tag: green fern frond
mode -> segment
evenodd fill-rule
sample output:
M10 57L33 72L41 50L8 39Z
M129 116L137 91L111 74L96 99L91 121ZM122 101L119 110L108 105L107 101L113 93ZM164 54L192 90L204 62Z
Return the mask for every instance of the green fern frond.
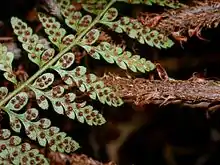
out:
M138 55L132 55L132 53L128 51L124 51L121 47L114 46L107 42L102 42L97 46L92 46L81 44L81 48L82 46L92 57L99 60L101 55L108 63L115 63L122 69L126 69L128 68L134 72L143 72L141 73L149 72L155 69L155 65L151 62L147 60L144 58L142 58Z
M66 137L66 133L62 132L59 131L59 128L51 126L51 124L50 120L45 118L41 118L40 120L37 120L39 112L36 108L31 108L27 109L24 113L16 113L19 112L26 105L28 101L28 97L27 93L23 92L21 92L12 98L5 107L4 109L7 113L9 115L10 125L12 129L16 132L20 132L23 124L25 128L25 131L28 137L33 140L37 140L40 145L45 147L48 142L48 144L51 150L55 151L57 150L61 152L72 152L79 148L79 147L78 143L77 143L69 137Z
M79 148L79 144L68 136L57 127L52 126L51 121L46 118L40 118L40 112L37 108L30 106L34 101L40 109L47 110L51 102L53 109L59 114L65 115L72 119L76 119L80 122L90 125L101 125L106 122L102 115L90 105L86 105L86 101L80 102L76 102L77 95L69 89L76 86L83 94L88 96L92 99L98 99L101 103L116 107L122 105L123 101L112 88L107 86L104 82L93 74L88 74L85 66L74 66L75 58L74 53L70 52L73 47L77 46L85 49L93 58L98 59L102 56L108 63L116 63L120 68L125 69L129 68L134 72L139 71L143 73L151 71L155 68L154 64L138 55L132 55L132 53L110 43L106 42L99 43L99 38L102 31L95 27L96 24L101 23L113 28L116 23L120 24L116 31L121 33L125 31L132 38L136 38L142 43L147 43L152 46L160 48L167 48L172 45L171 41L157 32L149 30L146 34L138 38L138 34L143 31L143 27L135 29L139 24L130 18L124 17L119 21L114 21L118 16L118 10L110 7L117 1L98 1L103 4L104 8L97 8L96 19L89 15L84 15L75 8L71 1L67 0L56 0L65 19L65 23L73 30L73 34L67 34L67 31L56 18L43 13L39 13L39 18L50 41L56 47L55 49L47 46L42 43L39 36L33 33L33 31L27 24L17 17L12 17L11 22L14 32L23 48L27 53L30 60L39 66L39 70L26 81L18 86L9 94L7 87L0 87L0 109L5 111L8 115L11 129L17 133L24 129L27 136L32 140L37 141L42 147L48 145L51 150L62 152L72 152ZM12 65L13 55L7 52L7 49L1 45L1 54L9 58L3 59L0 63L0 69L7 73L13 74ZM59 78L66 84L62 84L55 85L55 79ZM86 3L82 6L89 12L90 8ZM136 30L130 32L127 31L129 27ZM147 35L150 35L150 41L146 42ZM129 20L124 25L122 19ZM91 0L91 4L98 2ZM5 66L10 69L3 70ZM13 79L17 80L15 74ZM156 40L159 40L157 44Z
M119 20L115 21L114 21L117 16L117 9L113 8L110 8L102 18L99 22L100 23L105 25L109 27L114 31L118 33L121 33L125 32L130 38L137 39L141 44L145 44L145 43L152 47L154 46L160 49L161 48L169 48L173 46L174 44L174 42L164 35L155 30L151 30L151 29L147 27L142 25L138 20L132 18L126 17L121 17Z
M16 76L13 71L12 64L14 58L14 54L12 52L8 52L7 49L7 47L1 44L0 45L0 70L3 71L4 71L3 76L9 81L15 84L16 85L18 83L16 77Z
M71 1L69 0L56 0L57 5L62 9L64 9L70 5L71 3Z
M156 4L162 6L167 6L171 8L178 8L182 5L177 1L179 0L116 0L119 1L124 2L132 4L140 4L151 5Z
M8 89L5 87L0 87L0 100L4 99L8 94Z
M44 66L44 65L54 57L55 51L53 48L46 49L48 48L42 43L41 42L40 38L35 34L33 34L33 30L29 27L28 27L26 23L19 19L15 17L12 17L11 19L11 23L15 34L18 36L18 40L22 43L22 48L23 46L24 50L28 52L28 57L29 59L40 67Z
M58 61L55 65L50 67L59 73L64 80L68 85L72 85L73 83L72 81L75 81L82 92L86 92L83 88L87 87L87 91L90 92L89 96L94 99L98 98L102 103L107 103L110 105L119 106L123 103L121 99L115 95L113 91L109 88L102 86L102 89L91 91L94 85L92 84L86 83L85 78L86 68L81 66L78 67L73 70L69 71L66 70L74 63L75 56L71 53L65 53ZM39 15L41 21L43 21L43 26L45 27L45 31L49 36L50 41L62 50L66 47L71 43L72 43L75 37L71 34L66 36L64 36L66 32L63 28L60 28L60 24L53 17L49 17L41 12ZM28 27L26 23L22 22L20 19L13 17L12 20L12 24L15 31L18 36L19 41L23 41L23 34L28 31L28 34L30 34L29 41L32 38L36 38L33 43L27 42L30 45L22 44L26 51L36 54L36 49L38 45L41 45L42 50L37 49L38 53L38 62L41 55L43 56L44 54L49 52L53 53L53 55L50 55L51 59L53 57L55 51L52 49L48 49L43 52L44 48L42 44L38 44L38 37L36 34L32 35L32 29ZM93 29L82 38L80 43L87 44L92 44L98 39L99 35L99 30ZM100 90L108 91L105 95L98 97L93 96L101 92ZM62 35L55 37L55 33L60 32L63 31ZM79 75L75 72L81 68L83 72ZM24 32L20 33L18 32L22 27L24 25ZM90 37L92 32L93 38L90 43L88 35ZM37 93L35 89L36 96L39 96L40 91ZM79 84L78 81L83 81L83 84ZM71 77L71 82L70 80L64 77ZM31 46L32 50L28 50L29 46ZM96 80L96 76L94 74L95 78L92 83ZM49 75L45 75L45 77L50 77ZM51 85L50 84L44 88L44 89ZM33 57L30 54L29 58ZM56 41L54 40L56 37ZM32 90L34 89L32 86ZM50 74L53 77L55 77ZM57 110L57 108L54 109Z
M82 66L79 66L72 70L67 70L70 66L70 64L74 62L75 57L73 53L67 53L62 57L60 58L54 66L51 66L51 69L54 69L61 77L66 84L71 85L76 84L80 91L83 92L87 92L91 99L98 99L101 103L105 104L106 103L111 106L112 105L117 107L123 104L123 101L115 94L111 88L105 86L103 82L98 80L95 74L87 74L86 72L86 68Z
M174 45L173 41L163 34L155 30L151 30L151 29L147 27L142 25L140 22L135 19L127 17L121 17L118 21L114 21L117 17L118 16L118 12L116 8L110 8L104 15L100 21L98 22L105 25L109 27L114 31L120 33L125 32L129 35L128 36L134 39L136 39L142 44L146 43L150 46L154 46L158 48L169 48L173 46ZM62 13L68 26L72 28L77 31L77 25L82 18L82 15L80 11L76 11L74 6L70 4L70 6L65 8L65 9ZM100 12L96 10L100 8L102 8L100 10L106 5L103 5L105 0L103 1L98 1L94 0L94 3L93 1L86 4L86 2L82 2L82 7L83 5L84 9L88 11L88 10L92 13L98 13ZM144 2L140 1L132 1L128 3L132 3L136 4L141 3L151 4L154 2L152 1L148 1ZM153 3L157 3L163 6L165 4L169 5L168 1L156 1ZM170 6L174 7L175 8L177 7L179 3L170 2ZM92 18L90 15L86 15L88 24L91 20ZM94 8L94 10L90 9ZM126 2L128 1L123 1ZM87 26L89 25L84 25Z
M93 107L89 105L86 105L86 102L82 103L78 103L74 102L76 95L73 93L68 93L64 94L65 90L63 86L57 85L59 86L55 86L50 90L46 91L41 90L47 88L47 85L44 85L47 81L46 77L50 77L45 74L44 74L38 78L32 85L29 85L29 87L35 94L38 106L42 108L43 109L48 109L49 105L48 100L50 100L52 104L54 110L59 114L63 114L65 113L69 118L74 119L76 115L78 121L82 122L83 124L85 120L89 125L100 125L105 123L105 119L103 118L101 114L99 114L97 110L93 110Z
M63 28L62 28L60 23L53 17L47 15L43 13L39 13L39 15L38 15L41 22L45 29L46 34L47 34L49 39L53 44L57 46L60 51L67 47L70 43L74 41L75 36L71 34L70 35L66 35L66 30Z
M90 13L97 14L101 12L105 7L108 3L108 1L106 0L93 0L89 1L83 0L78 0L77 2L81 4L83 9L88 12Z
M79 33L87 28L91 23L93 18L89 15L84 15L84 17L80 11L76 11L76 9L73 5L69 5L69 6L63 9L61 9L61 12L65 19L65 23L72 29Z
M176 0L114 0L117 2L123 2L131 4L138 4L151 5L156 4L162 6L166 6L172 8L177 8L181 7L181 3L180 3ZM77 0L77 2L81 4L83 9L88 12L95 14L97 14L101 12L105 7L108 2L107 0L89 0L91 1L85 0Z
M98 46L99 47L95 47L89 46L95 43L98 39L100 35L100 31L96 29L92 29L80 40L82 41L77 44L78 45L84 48L91 56L92 57L96 59L100 59L100 55L102 55L105 60L110 63L114 63L115 62L123 69L127 69L126 64L125 66L125 62L131 70L135 72L139 71L143 72L148 71L148 72L154 69L154 64L149 61L146 61L144 58L140 59L140 57L136 55L137 56L132 57L130 52L126 52L123 56L122 54L122 50L118 48L117 49L111 48L109 50L110 44L108 43L103 43ZM66 7L64 12L63 10L62 14L64 15L66 24L73 29L78 33L89 25L92 18L91 16L87 15L83 17L82 18L82 14L78 11L75 11L73 5L69 5L69 7ZM116 18L118 13L116 9L114 8L110 8L103 16L101 20L102 22L103 23L108 21L112 21ZM155 45L156 39L152 37L152 41L151 45L153 46L153 40L155 46L160 47L159 43ZM100 49L102 48L104 44L107 49ZM164 37L165 40L165 36L159 35L159 37ZM87 18L85 22L84 17L88 17ZM118 53L117 50L118 50L120 51ZM83 23L82 25L82 21L83 19ZM165 43L166 46L169 47ZM116 50L117 53L115 53Z
M119 51L119 53L115 53L115 49L111 48L111 50L109 49L103 49L99 48L102 46L98 46L96 49L99 53L98 54L102 54L102 55L107 62L112 63L115 61L121 68L126 69L128 69L127 68L123 62L124 62L128 65L131 70L136 72L139 71L143 72L148 71L148 72L154 69L154 64L149 61L147 61L144 59L137 56L132 57L130 52L128 53L129 55L121 56L122 52L123 51ZM91 50L96 50L89 45L91 45L95 43L98 39L100 35L100 31L97 29L91 29L77 44L77 45L82 47L87 50L87 52ZM163 36L155 32L155 36L151 38L152 42L149 42L152 46L153 44L160 48L160 43L158 40L156 45L157 36L160 39L160 37L164 37L161 40L165 40L165 36ZM73 29L77 31L77 33L80 32L90 24L86 24L84 28L84 26L75 26L81 21L81 17L78 18L80 19L74 21L77 23L73 26L71 26ZM42 21L49 22L45 20L50 18L45 15L40 13L40 20ZM105 21L109 20L109 11L102 17L102 20L106 20ZM71 15L67 17L65 22L69 25L69 22L73 20ZM171 47L169 46L173 44L168 44L170 40L167 40L169 41L164 43L163 47ZM100 59L96 52L96 55L91 55L92 57L96 59ZM47 25L48 24L43 22L43 26L47 29L44 31L48 31ZM108 58L109 54L113 54L112 61L111 58ZM118 11L115 9L110 9L110 13L114 12L112 11ZM109 43L107 44L103 43L99 45L110 45ZM152 37L154 31L153 32L149 33ZM113 15L110 19L110 20L114 17ZM76 12L73 10L69 10L74 12ZM120 59L124 61L120 62ZM110 46L105 46L106 48ZM50 35L48 32L49 36L50 38ZM128 58L126 56L130 59L125 59ZM72 8L71 5L70 8ZM138 68L138 69L135 68L139 67Z
M25 164L29 165L34 164L49 165L49 163L43 155L39 153L39 150L31 148L30 144L26 143L21 143L21 138L17 136L11 136L11 132L7 129L1 129L0 132L0 160L1 164L12 164L16 165L21 164Z
M173 46L174 44L172 40L171 40L166 36L162 34L155 30L151 30L151 29L147 27L142 25L140 22L135 19L127 17L121 17L118 21L114 21L117 17L118 16L118 12L116 8L110 8L103 16L99 22L100 23L105 25L109 27L114 31L118 33L126 32L128 36L134 39L137 39L141 44L145 44L145 43L152 47L154 46L158 48L169 48ZM82 31L90 25L92 21L92 17L89 15L82 16L81 12L80 11L76 11L75 7L73 5L69 4L65 9L61 10L62 14L65 18L65 22L67 25L78 33ZM94 6L92 3L91 1L91 5Z

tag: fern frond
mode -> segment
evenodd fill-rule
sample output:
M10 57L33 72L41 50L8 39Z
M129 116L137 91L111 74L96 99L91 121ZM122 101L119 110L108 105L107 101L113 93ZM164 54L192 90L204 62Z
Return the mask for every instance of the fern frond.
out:
M179 0L116 0L119 1L124 2L132 4L140 4L151 5L156 4L162 6L167 6L171 8L178 8L182 5L177 1Z
M15 113L18 112L27 104L28 100L28 96L25 92L21 92L11 99L4 109L7 113L9 115L10 123L11 128L16 132L20 132L22 125L23 124L25 128L25 131L28 137L33 140L37 140L40 145L45 147L48 142L48 144L50 149L54 151L59 150L57 151L64 152L71 152L75 151L79 147L78 143L77 143L69 137L66 137L66 133L62 132L59 131L59 128L51 126L51 123L49 119L43 118L37 121L32 121L37 119L39 112L36 108L31 108L27 109L24 113Z
M53 17L51 17L43 13L39 13L39 18L42 23L43 27L44 26L46 34L47 34L49 39L53 44L57 46L60 51L67 47L70 43L74 41L75 36L71 34L70 35L66 35L66 30L63 28L61 28L61 24Z
M122 62L128 63L127 64L131 70L136 72L137 71L136 67L138 67L140 71L145 72L146 69L146 71L150 71L154 69L153 64L149 61L145 62L147 61L145 59L141 59L137 56L131 57L131 53L129 51L129 55L128 55L130 59L126 59L125 55L124 57L120 56L121 52L117 54L113 52L115 50L113 49L112 48L111 53L107 49L103 50L96 48L96 50L101 52L99 53L104 56L104 58L107 62L112 63L115 61L121 68L126 69L128 69L127 68L124 63ZM89 15L82 16L81 12L77 11L76 10L74 6L70 4L70 1L67 2L68 5L62 11L63 16L65 17L65 21L67 25L78 33L78 34L90 25L93 18ZM100 34L99 30L95 29L91 29L81 40L82 41L77 44L78 45L89 51L92 49L90 45L94 44L98 39L100 35ZM118 13L116 9L114 8L110 8L103 16L101 20L102 22L106 21L112 21L116 18ZM156 37L152 37L152 44L149 40L149 42L147 42L153 46L153 41L155 46L160 47L159 43L163 41L155 41L158 39ZM111 59L107 57L105 58L105 56L109 56L109 54L115 54L114 58L116 59L112 61ZM40 20L42 21L47 19L46 15L41 14L40 16ZM164 40L168 38L166 36L160 35L157 33L159 39ZM98 53L95 54L93 53L92 57L96 59L100 59ZM164 47L169 47L169 39L168 42L164 43ZM44 27L47 28L46 24L43 23ZM119 61L122 57L123 62ZM171 41L170 45L172 46L173 43ZM132 62L134 62L134 66L132 66ZM153 34L151 33L150 32L151 37ZM146 66L141 66L141 65L145 65ZM158 42L157 44L154 43Z
M42 67L49 61L54 57L55 51L53 48L49 48L49 50L42 42L41 44L41 39L35 34L33 34L33 30L29 27L28 27L26 23L19 19L15 17L12 17L11 19L11 23L15 34L18 36L18 40L22 43L22 48L23 46L24 50L28 52L28 57L32 62L36 64L40 67Z
M89 105L86 105L86 102L82 103L78 103L74 102L76 95L73 93L68 93L64 94L65 90L63 86L57 85L59 86L55 86L50 90L46 91L41 89L47 89L47 85L43 85L47 82L46 76L47 78L48 73L44 74L37 79L36 80L32 85L29 85L29 88L34 92L36 97L37 103L42 109L48 109L49 105L48 100L50 100L55 111L59 114L63 114L65 113L69 118L74 119L76 115L78 121L82 122L83 124L85 120L89 125L100 125L105 123L105 120L101 114L99 114L97 110L93 110L93 107Z
M169 48L173 46L174 44L174 42L168 38L168 37L161 33L155 30L152 30L148 27L144 26L136 19L131 18L127 17L121 17L119 20L115 21L114 21L117 16L117 9L113 8L110 8L102 18L99 22L100 23L109 27L114 31L118 33L122 33L125 32L131 38L136 39L142 44L146 43L148 45L153 47L154 46L158 48Z
M8 89L5 87L0 87L0 100L4 99L8 94Z
M0 132L0 162L3 164L12 164L16 165L21 164L28 164L26 165L36 164L49 165L49 163L43 155L39 153L39 150L31 148L30 144L26 143L21 143L21 138L17 136L11 136L11 132L7 129L1 129Z
M66 84L71 85L76 84L81 92L87 92L90 98L95 99L99 98L97 99L103 104L107 103L108 105L119 106L123 104L123 101L116 95L115 94L111 88L105 86L103 82L97 79L96 75L92 74L86 74L86 68L82 66L79 66L72 70L67 70L73 62L75 58L73 53L68 53L61 57L54 66L51 66L51 69L54 69L61 77Z
M108 1L106 0L93 0L89 1L83 0L78 0L77 2L81 4L82 8L86 11L90 13L97 14L101 12L105 7L108 3Z
M65 19L65 23L72 29L76 31L78 33L79 33L85 29L91 24L92 20L93 19L91 15L85 15L83 16L81 12L76 10L75 6L71 5L69 5L69 6L63 9L61 9L61 12Z
M140 71L144 72L146 71L150 71L154 69L154 65L150 61L146 61L146 60L137 56L132 57L131 53L127 52L123 55L121 55L123 51L119 48L115 48L111 47L110 49L110 43L104 43L104 42L97 47L89 46L95 43L98 39L100 35L100 31L96 29L91 29L81 40L81 41L76 44L84 48L91 56L92 57L96 59L100 59L100 55L102 55L105 60L110 63L112 63L116 62L121 68L126 69L127 69L125 63L128 65L131 70L135 72ZM71 6L65 8L65 10L61 13L64 15L66 24L73 29L78 33L85 28L90 25L90 20L92 20L92 17L88 15L82 17L82 15L79 11L75 11L73 5L69 5ZM103 16L101 20L102 22L103 23L108 21L112 21L116 18L118 13L116 9L114 8L110 8ZM85 25L82 24L82 19L84 22L84 17L87 17L87 23L85 20ZM165 36L159 35L159 37L164 37L161 39L165 40ZM155 44L158 48L159 46L159 42L157 45ZM154 38L152 37L153 42ZM138 70L136 69L138 66ZM168 47L170 46L165 45Z
M99 22L100 23L105 25L109 27L114 31L118 33L127 32L128 36L134 39L136 39L142 44L146 43L151 46L153 47L154 46L158 48L169 48L173 46L175 44L168 37L157 31L144 26L137 20L132 18L126 17L121 17L118 21L114 21L117 17L118 16L118 12L116 8L110 8L103 16ZM89 15L82 16L81 12L76 10L74 6L70 4L70 5L65 8L61 10L64 17L65 17L65 21L67 25L78 33L91 24L92 19L93 18Z
M0 70L3 71L4 71L3 76L9 81L15 84L16 85L18 83L16 77L16 76L13 71L12 64L14 58L14 54L12 52L8 52L7 49L7 47L1 44L0 45Z
M102 42L97 46L92 46L81 44L81 48L82 46L92 57L99 60L101 55L108 63L113 63L115 62L120 68L125 69L129 68L130 69L134 72L140 71L141 73L149 72L155 69L155 65L151 62L147 60L144 58L142 58L138 55L132 55L132 53L128 51L124 51L121 47L114 46L107 42Z
M177 8L181 7L181 3L180 3L176 0L116 0L116 2L123 2L131 4L138 4L151 5L156 4L161 6L165 6L176 9ZM77 2L81 5L84 10L91 13L96 14L100 13L105 7L108 2L107 0L89 0L91 1L85 0L78 0Z
M74 54L70 53L66 53L63 57L61 57L57 63L53 66L49 67L51 68L58 72L68 85L74 84L72 83L74 82L69 82L69 79L63 77L71 77L71 79L75 81L79 87L80 90L84 92L83 87L87 86L87 91L90 92L89 96L94 99L98 98L102 103L107 103L110 105L119 106L123 103L121 99L115 95L113 91L109 88L104 88L106 87L102 86L102 89L96 90L91 91L91 89L95 88L94 85L87 83L85 78L86 68L82 67L78 67L75 69L71 71L67 71L64 69L68 69L74 62L75 57ZM45 27L45 31L49 36L50 41L54 44L59 47L60 50L62 50L70 44L72 43L75 37L72 34L65 36L66 31L62 28L60 28L60 23L55 20L55 18L51 17L48 16L40 12L39 17L42 22L43 26ZM22 34L28 31L28 34L30 34L30 38L36 38L34 43L33 44L29 42L27 43L30 45L23 45L24 48L28 48L24 50L30 51L27 46L35 47L31 49L32 53L35 53L36 48L39 44L37 43L38 41L38 37L36 34L32 35L32 29L28 27L26 23L22 22L20 19L13 17L12 20L13 27L20 41L23 41L23 36ZM92 39L92 42L94 42L98 39L99 35L99 31L94 29L93 29L85 35L81 40L81 43L87 44L91 44L93 43L89 43L88 36L92 33L94 33L95 38ZM43 52L44 48L42 44L41 45L40 43L42 49L37 57L44 56L45 52L48 54L49 51L54 54L55 51L52 49L48 49ZM17 32L23 25L25 30L25 31L21 33ZM83 72L78 75L78 73L75 74L76 71L81 68ZM99 96L98 93L103 92L103 91L107 91L103 96ZM83 85L78 83L78 81L84 81ZM93 75L94 78L92 84L96 79L96 77L97 76ZM38 98L39 95L39 91L37 94L35 89L35 93ZM63 34L57 36L56 33ZM54 56L50 55L51 58L49 60ZM60 113L62 112L58 111L56 112ZM47 87L51 85L50 83ZM97 94L99 97L96 97ZM57 101L53 101L51 102L55 102ZM16 27L19 26L19 28ZM57 110L57 108L54 109ZM33 91L33 86L32 89ZM73 118L75 117L70 117Z

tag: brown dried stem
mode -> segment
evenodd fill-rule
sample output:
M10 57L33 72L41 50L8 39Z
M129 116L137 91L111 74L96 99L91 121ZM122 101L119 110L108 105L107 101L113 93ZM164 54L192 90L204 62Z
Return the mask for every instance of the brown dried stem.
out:
M185 38L190 37L194 35L195 35L201 38L200 35L202 28L215 28L219 25L220 21L220 1L210 0L205 2L200 1L196 1L191 5L193 6L185 6L179 9L175 9L175 10L172 9L165 12L161 14L143 13L141 14L140 18L142 21L142 23L167 35L167 36L171 35L177 39L182 40L187 40L182 38L187 37Z
M65 164L74 165L116 165L116 164L112 162L106 163L102 163L95 160L85 155L80 155L74 154L68 155L63 153L57 152L48 151L50 152L48 153L47 154L47 158L49 159L50 163L50 165L67 165Z
M148 104L157 104L161 105L177 103L181 103L188 106L195 107L199 107L208 108L212 109L213 105L218 102L220 102L220 82L211 80L207 80L191 79L183 81L184 80L169 80L165 81L161 80L134 79L123 78L118 76L113 76L106 75L102 78L107 85L115 87L119 96L123 98L125 102L130 102L136 106L140 106Z

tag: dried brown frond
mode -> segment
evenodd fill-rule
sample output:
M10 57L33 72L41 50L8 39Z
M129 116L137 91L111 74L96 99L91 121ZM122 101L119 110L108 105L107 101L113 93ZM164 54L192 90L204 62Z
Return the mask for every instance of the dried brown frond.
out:
M216 81L200 79L191 79L183 81L184 80L166 80L168 81L160 80L134 79L123 78L118 76L112 76L106 75L102 78L107 85L115 87L119 96L123 98L125 102L128 102L140 106L148 104L156 104L160 105L180 103L194 107L198 107L209 108L211 110L213 103L220 102L220 82Z
M207 1L194 1L191 6L183 6L182 8L173 10L169 10L161 14L143 13L142 12L140 18L142 23L167 35L167 36L171 35L178 40L182 41L186 41L188 37L193 37L191 36L195 35L201 39L203 38L200 35L202 29L205 28L215 28L219 25L220 21L220 1L214 0L211 0Z
M116 165L116 164L111 162L107 163L103 163L96 161L89 157L85 155L84 154L80 155L75 154L69 155L63 153L55 152L50 151L47 156L50 162L50 165L67 165L65 164L74 165Z

